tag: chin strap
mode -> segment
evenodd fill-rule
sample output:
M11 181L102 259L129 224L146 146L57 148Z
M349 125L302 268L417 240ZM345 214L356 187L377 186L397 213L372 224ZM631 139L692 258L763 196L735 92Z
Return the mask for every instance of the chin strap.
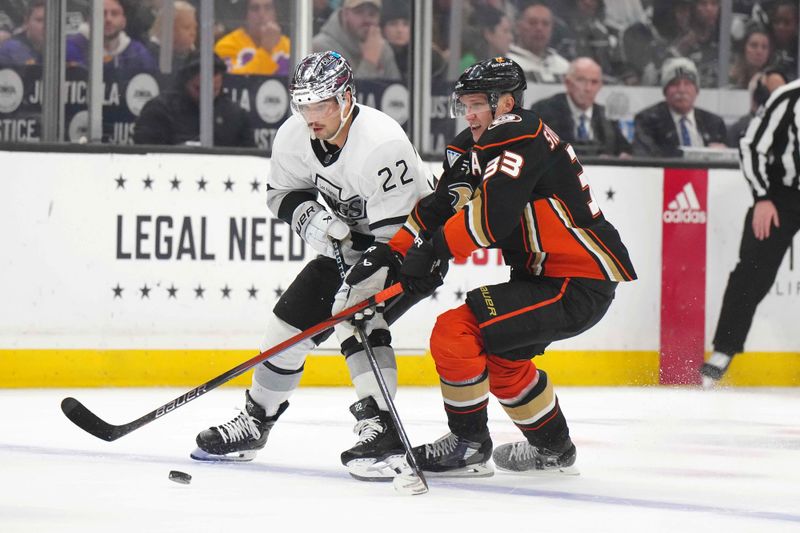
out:
M346 116L344 116L344 110L343 103L340 103L340 118L341 120L340 125L336 132L330 137L326 139L323 139L327 142L330 142L337 137L343 128L347 121L351 116L354 108L356 104L356 100L355 96L351 94L351 105L349 110Z

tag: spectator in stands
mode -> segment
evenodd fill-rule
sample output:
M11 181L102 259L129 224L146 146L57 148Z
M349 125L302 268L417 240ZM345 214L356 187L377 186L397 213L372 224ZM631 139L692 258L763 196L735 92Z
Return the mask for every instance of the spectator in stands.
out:
M714 87L718 86L719 30L720 0L694 0L691 13L690 29L679 37L673 44L675 56L686 57L692 60L698 68L700 79L700 87Z
M402 80L407 82L409 73L411 60L410 55L411 28L410 21L410 4L404 0L395 0L382 9L380 19L380 24L382 35L393 51L395 61L400 71Z
M695 107L695 101L699 91L699 77L695 65L688 58L671 58L664 62L661 75L663 91L666 100L638 112L634 118L634 138L633 147L635 155L662 157L678 157L682 155L680 147L700 147L725 148L726 128L722 119L717 115Z
M611 34L603 21L605 17L605 2L601 0L567 0L565 3L567 7L565 22L566 31L556 47L561 55L570 60L580 57L591 57L599 64L605 76L610 80L615 81L615 75L620 62L616 37Z
M510 20L516 20L518 12L516 5L517 0L471 0L474 9L477 10L486 7L492 8L497 10L504 14Z
M156 64L154 59L143 43L130 38L125 31L127 22L126 15L127 4L121 0L104 0L104 26L103 30L104 62L104 69L117 68L129 72L156 71ZM66 46L66 60L68 64L89 68L89 39L86 31L67 37Z
M511 45L508 57L518 63L528 78L535 82L555 83L562 80L569 67L569 62L550 46L553 29L553 17L551 9L543 3L535 1L526 5L521 9L516 25L516 43Z
M25 16L28 11L33 0L3 0L0 4L0 33L8 35L5 39L0 35L0 42L13 36L18 28L24 23Z
M658 85L660 69L667 58L676 55L671 49L672 43L690 30L691 14L694 0L654 0L652 19L642 23L635 24L624 31L622 35L622 57L624 64L621 78L626 85Z
M320 32L321 28L330 17L334 10L329 0L313 0L313 19L312 26L313 34L315 35Z
M401 75L393 50L387 41L383 38L379 24L382 0L344 0L341 8L333 12L318 34L313 38L312 45L315 52L331 50L337 51L348 58L356 79L377 79L399 80Z
M768 11L769 19L769 26L775 48L774 52L775 56L774 66L782 70L789 80L797 79L798 67L798 4L796 0L774 0Z
M411 59L410 43L411 39L410 12L411 7L408 0L394 0L383 8L381 15L380 24L383 37L393 50L395 61L400 71L403 82L408 82ZM438 51L433 47L431 55L432 64L431 71L434 79L445 79L448 64Z
M619 36L622 35L623 31L634 24L646 22L648 18L640 0L613 0L605 5L606 16L604 22L605 26L615 35Z
M734 148L738 148L740 139L745 132L751 120L754 118L757 111L765 103L772 91L781 86L787 84L785 73L773 67L765 70L766 71L756 73L751 79L748 86L748 90L751 97L751 105L749 113L741 117L732 125L728 127L727 146Z
M198 52L192 52L184 65L178 72L174 88L148 101L142 109L135 126L134 139L135 144L172 145L188 144L195 145L199 144L200 126L200 56ZM255 147L254 136L247 112L221 93L223 77L226 67L225 63L215 54L213 83L214 99L214 146Z
M198 23L197 22L196 7L184 0L174 0L173 40L173 54L172 71L177 72L188 57L196 48ZM149 34L148 48L156 61L160 58L161 46L160 39L165 11L163 7L158 13Z
M592 58L582 57L572 61L565 77L566 92L535 102L531 109L539 114L547 125L557 133L564 141L572 144L581 155L603 155L629 157L632 151L630 145L623 135L618 124L606 117L604 106L596 103L596 97L603 84L601 67Z
M729 74L730 82L730 88L742 89L747 88L750 81L757 74L764 70L770 62L772 54L771 38L767 29L760 25L752 25L748 29L737 52Z
M149 33L155 22L157 15L161 8L165 0L137 0L133 2L128 1L125 12L127 21L125 30L129 37L140 42L147 43L149 39ZM76 0L69 0L73 2Z
M45 0L32 0L28 6L25 16L22 32L0 44L0 66L12 66L33 65L42 64L42 55L45 39Z
M461 69L463 70L479 61L502 56L508 56L513 37L512 24L506 12L490 5L477 6L470 16L470 25L475 28L475 35L465 45L461 59Z
M235 74L289 75L290 47L290 39L282 33L282 28L278 23L274 0L246 0L246 10L245 25L224 36L216 43L215 52L228 64L228 72Z
M15 27L13 22L9 16L3 11L0 11L0 44L4 43L6 40L10 39L13 35L13 31Z

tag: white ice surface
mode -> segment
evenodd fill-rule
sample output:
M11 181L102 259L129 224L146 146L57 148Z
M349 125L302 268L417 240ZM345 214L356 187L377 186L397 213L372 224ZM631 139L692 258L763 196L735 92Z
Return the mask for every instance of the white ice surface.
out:
M346 408L355 400L351 388L300 389L270 436L268 445L251 464L200 464L188 458L197 431L231 419L244 396L241 389L219 389L114 442L104 442L80 430L65 418L58 407L63 396L74 395L104 420L118 425L137 418L186 391L173 389L0 390L0 532L212 532L243 533L300 531L404 532L449 531L500 532L649 531L755 532L800 531L800 389L695 390L660 388L561 388L557 390L577 448L580 477L532 477L499 472L492 478L448 480L432 478L428 495L400 496L387 484L354 481L339 463L339 453L353 443L352 419ZM412 444L428 443L446 432L446 425L437 388L401 388L396 402ZM496 403L490 404L490 423L495 445L520 439L520 435ZM172 468L192 474L192 484L182 486L167 479Z

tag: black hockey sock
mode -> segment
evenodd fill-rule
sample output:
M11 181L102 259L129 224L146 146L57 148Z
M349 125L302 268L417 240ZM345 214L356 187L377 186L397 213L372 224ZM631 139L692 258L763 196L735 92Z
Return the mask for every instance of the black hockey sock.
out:
M448 425L452 433L467 440L474 442L482 443L490 437L488 426L488 416L487 412L488 398L477 404L464 407L455 407L445 403L444 405L448 420Z
M572 444L569 435L569 429L565 418L562 412L557 397L556 403L552 411L534 424L526 425L517 424L529 443L538 448L543 448L560 453L569 448Z

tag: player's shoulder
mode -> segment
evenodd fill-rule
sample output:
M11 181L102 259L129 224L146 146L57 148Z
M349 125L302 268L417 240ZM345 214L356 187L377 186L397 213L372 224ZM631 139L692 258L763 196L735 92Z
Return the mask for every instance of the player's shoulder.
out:
M491 147L537 139L543 126L541 119L538 114L532 111L519 108L516 108L510 112L496 117L476 143L476 149L483 150Z
M377 109L364 105L358 104L358 116L354 118L353 127L361 139L376 144L399 139L408 141L408 136L397 121L387 114Z
M376 165L380 168L384 167L389 159L418 157L406 133L396 121L388 115L376 109L366 106L359 106L359 112L351 127L344 149L353 163L362 166L365 174L371 175Z

